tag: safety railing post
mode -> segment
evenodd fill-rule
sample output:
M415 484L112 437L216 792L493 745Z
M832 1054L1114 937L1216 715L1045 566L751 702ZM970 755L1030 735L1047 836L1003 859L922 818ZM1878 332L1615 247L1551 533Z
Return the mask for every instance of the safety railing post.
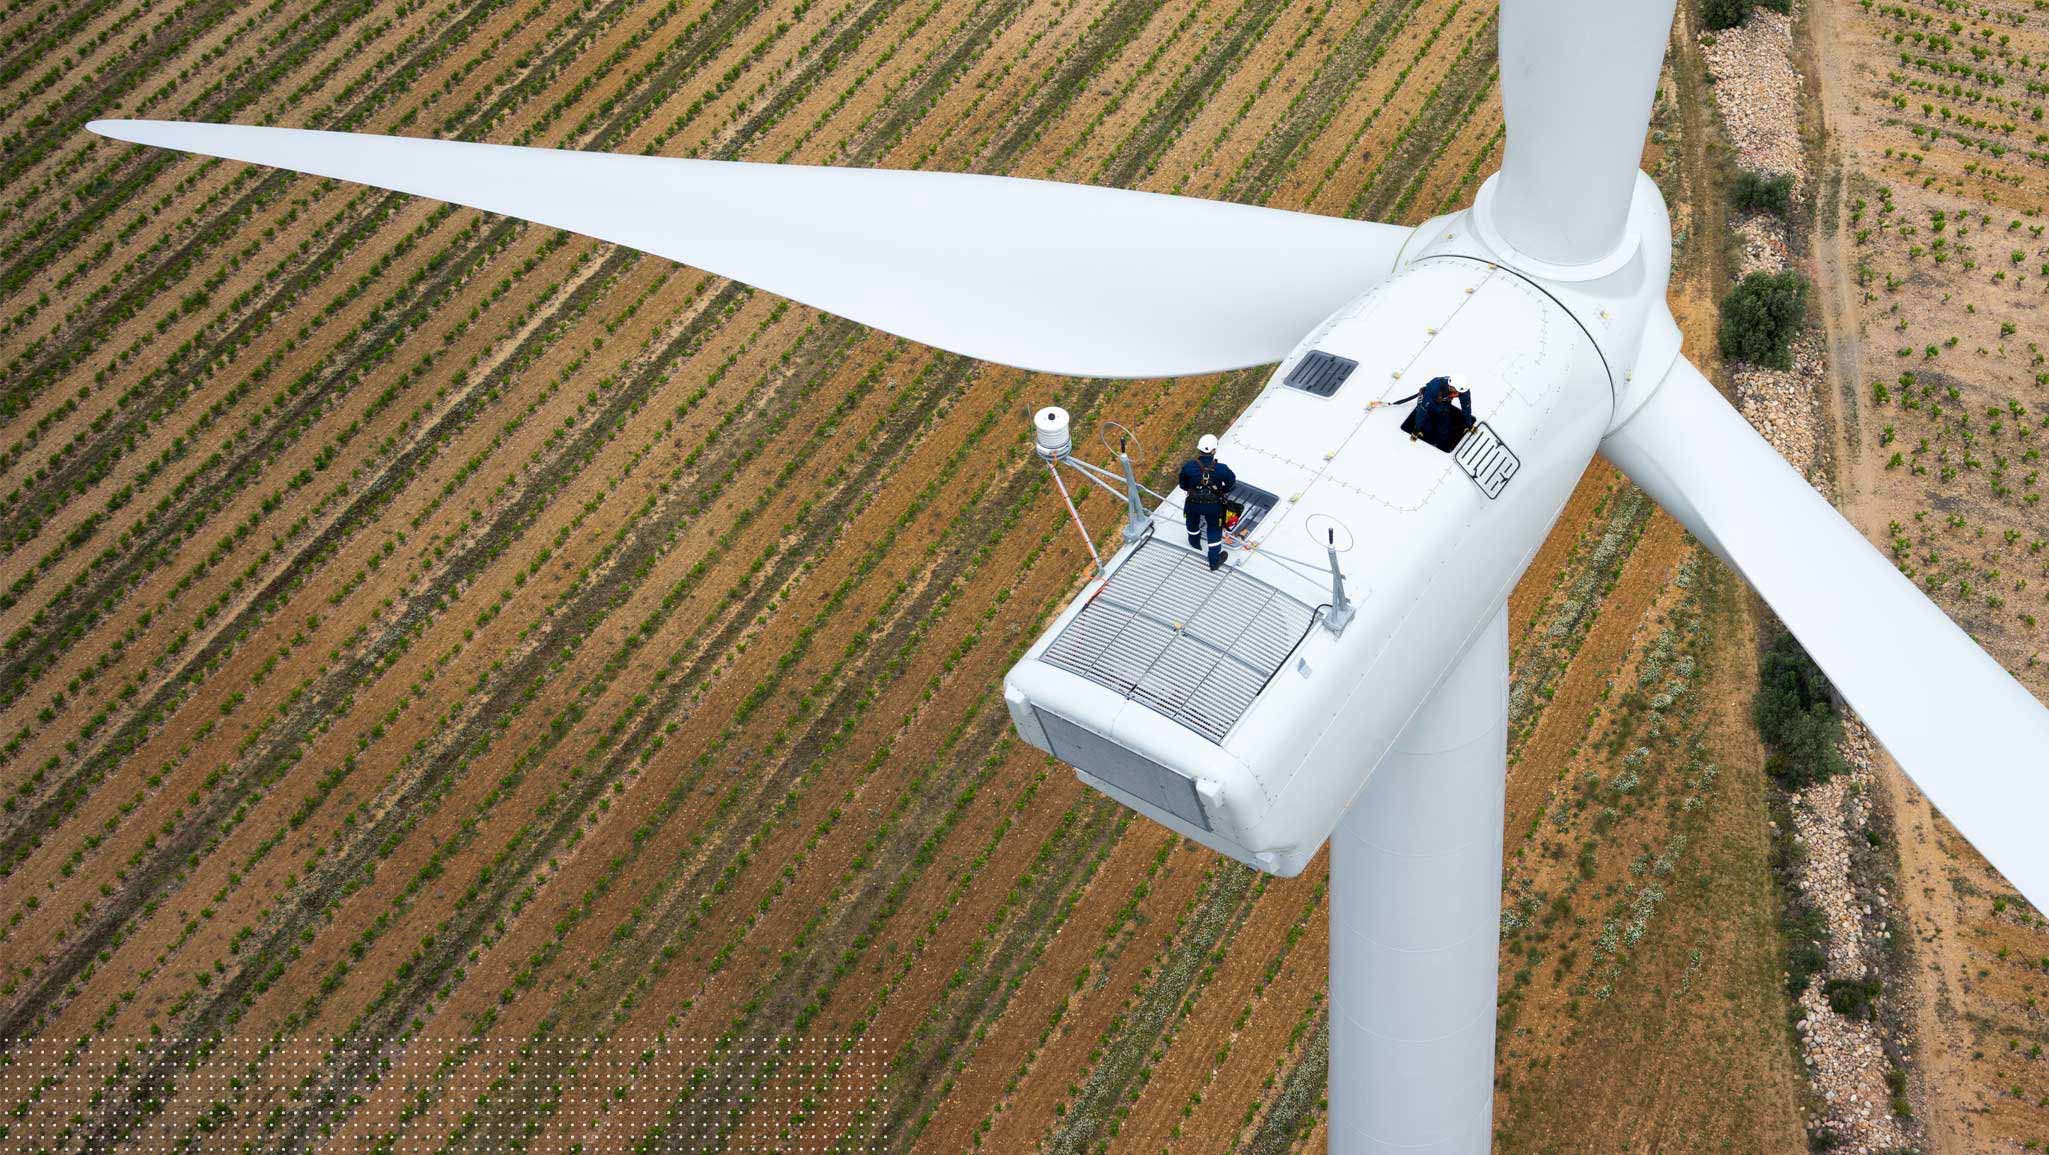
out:
M1127 544L1140 540L1145 534L1150 522L1131 460L1125 449L1128 442L1122 442L1120 446L1118 458L1125 482L1127 505L1127 523L1124 529L1124 539Z
M1335 533L1334 528L1328 531L1327 552L1332 582L1331 610L1324 618L1322 623L1332 634L1341 634L1354 616L1355 609L1346 592L1343 576L1334 542Z

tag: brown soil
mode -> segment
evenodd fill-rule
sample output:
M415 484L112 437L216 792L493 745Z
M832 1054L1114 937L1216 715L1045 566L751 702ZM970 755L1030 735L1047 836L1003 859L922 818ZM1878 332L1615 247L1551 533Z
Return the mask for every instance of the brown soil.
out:
M1025 1149L1044 1142L1106 1048L1131 1048L1124 1020L1187 941L1186 922L1233 868L1119 814L1009 737L992 686L1074 584L1084 554L1025 460L1017 415L1046 396L1135 426L1153 472L1257 389L1260 375L1106 385L977 368L606 247L454 213L380 264L434 209L304 183L235 217L236 170L176 162L148 179L76 248L83 255L143 213L159 220L60 291L49 271L1 304L9 317L47 288L59 305L0 335L0 359L39 336L92 349L0 427L10 486L135 431L104 477L56 508L0 568L11 583L126 484L136 493L0 615L0 633L26 625L74 577L108 602L0 715L0 778L22 801L1 836L83 793L0 887L1 1013L39 1048L91 1038L94 1060L59 1077L17 1140L52 1141L79 1110L72 1146L321 1145L313 1124L265 1124L268 1108L338 1096L327 1149L499 1142L502 1122L537 1123L532 1150L631 1143L680 1095L667 1070L717 1061L710 1039L782 1037L812 1048L850 1037L891 1064L886 1085L848 1084L899 1147ZM595 3L576 17L508 5L467 26L427 6L363 42L324 45L234 119L284 120L396 74L384 54L457 39L366 113L362 127L685 154L1015 172L1421 219L1466 194L1498 154L1487 3L1303 5L791 1L676 9ZM1120 1149L1233 1150L1278 1120L1320 1142L1315 1113L1276 1114L1278 1088L1312 1064L1327 935L1315 876L1262 888L1121 1106ZM1669 526L1639 543L1517 773L1549 782L1679 554ZM363 236L147 422L114 399L189 338L216 352L226 301L311 267L325 237ZM238 454L265 438L278 456L239 490L200 476L223 500L122 588L92 558L106 543L168 524L154 508L209 453ZM225 231L131 315L65 310L143 282L160 257L121 273L121 261L188 220ZM1520 635L1536 618L1615 479L1595 469L1512 604ZM226 1036L228 1053L198 1073L146 1058L93 1106L109 1058L157 1029L171 1040ZM395 320L408 279L444 245L491 252L411 320ZM139 154L58 140L27 176L142 172ZM487 1091L519 1045L544 1055L560 1090ZM368 1081L324 1045L388 1047L403 1074ZM801 1144L854 1135L846 1114L792 1125ZM115 1114L131 1093L164 1100L162 1116L131 1130ZM196 313L180 303L234 252L245 254ZM358 321L395 352L373 360L341 340ZM90 394L31 439L26 431L88 383ZM242 39L208 68L265 59ZM181 461L153 475L144 466L183 436ZM1594 1058L1567 1049L1551 1069L1595 1071ZM151 66L190 64L220 32ZM301 468L320 480L265 500ZM333 62L296 104L282 94ZM0 1079L1 1110L29 1093ZM1425 105L1442 81L1460 103ZM266 28L314 10L282 6Z
M2049 396L2031 363L2043 320L2040 224L2044 178L2018 155L1996 158L1946 137L1933 143L1912 133L1963 115L2021 123L2014 147L2037 132L2018 79L1992 92L2023 105L1996 113L1977 83L1945 93L1949 80L1918 64L1903 65L1892 35L1920 29L1921 7L1905 9L1915 21L1826 0L1813 13L1829 181L1819 202L1816 265L1837 383L1830 412L1845 510L1884 551L1900 536L1910 547L1902 560L1945 609L2039 697L2049 697L2040 632L2018 615L2049 617L2039 560L2025 551L2044 533L2042 516L2026 502L2029 446L2039 444ZM2049 1069L2039 1056L2049 1023L2040 1005L2049 929L1875 747L1898 852L1905 1020L1914 1029L1912 1102L1934 1152L2014 1150L2049 1135ZM2012 72L2008 53L2040 54L2047 43L2033 21L1998 21L1992 37L2010 40L1984 62L1992 73ZM1967 456L1958 449L1958 416L1970 418L1979 439L1973 456L2008 460L2003 496L1981 466L1943 475ZM1992 27L2001 9L1961 14L1967 37ZM1994 434L1986 410L2011 401L2025 408ZM1931 254L1939 236L1955 255L1938 265ZM1873 384L1883 384L1891 396L1879 404Z
M1552 927L1557 942L1542 954L1504 951L1504 976L1523 975L1515 1029L1504 1041L1497 1122L1502 1150L1802 1150L1802 1092L1782 993L1764 799L1755 768L1763 759L1746 719L1755 681L1754 642L1731 576L1716 577L1701 632L1707 669L1690 723L1708 738L1700 752L1717 771L1704 779L1688 764L1684 805L1630 810L1585 829L1574 813L1582 781L1611 781L1628 766L1610 738L1621 725L1642 721L1641 706L1620 693L1597 709L1582 747L1552 793L1546 820L1512 873L1511 896L1571 895L1572 920ZM1642 940L1604 968L1601 941L1626 916L1600 913L1609 896L1634 889L1655 878L1663 899L1653 908ZM1651 643L1677 616L1682 590L1663 590L1611 667L1617 687L1636 686ZM1584 850L1577 861L1563 850L1577 839Z
M1571 663L1509 775L1504 832L1511 853L1524 842L1543 802L1587 735L1596 706L1605 699L1620 662L1653 602L1666 590L1674 570L1689 548L1689 540L1677 523L1656 512L1626 564L1614 590L1610 592L1599 617Z

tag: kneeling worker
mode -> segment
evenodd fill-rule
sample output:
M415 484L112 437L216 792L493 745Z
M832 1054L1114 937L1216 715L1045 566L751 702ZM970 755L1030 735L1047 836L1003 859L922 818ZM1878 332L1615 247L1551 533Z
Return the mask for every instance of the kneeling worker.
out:
M1218 440L1214 435L1203 435L1198 442L1198 455L1180 467L1178 486L1186 495L1184 502L1185 519L1191 548L1202 549L1206 528L1208 566L1213 571L1221 566L1227 555L1222 546L1226 498L1236 483L1235 475L1229 467L1216 459Z
M1417 401L1416 407L1404 421L1403 428L1412 441L1421 438L1442 451L1451 452L1467 430L1475 423L1471 393L1462 375L1454 375L1435 377L1409 397L1383 402L1369 402L1368 409Z

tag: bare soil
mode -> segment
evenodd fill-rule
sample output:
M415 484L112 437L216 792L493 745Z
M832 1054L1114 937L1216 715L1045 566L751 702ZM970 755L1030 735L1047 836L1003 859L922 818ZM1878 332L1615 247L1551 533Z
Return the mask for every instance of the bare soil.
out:
M1894 13L1821 0L1812 13L1828 173L1818 207L1816 255L1827 333L1838 376L1830 413L1846 512L2037 697L2049 695L2041 631L2028 619L2049 616L2038 541L2049 525L2031 499L2049 401L2036 363L2043 319L2043 174L2023 153L2041 149L2023 53L2038 58L2046 45L2033 15L2003 8L1960 12L1950 51L1918 46L1914 34L1949 33L1952 14L1912 4ZM1935 1152L2015 1150L2049 1136L2049 1071L2038 1049L2049 1030L2040 1001L2049 925L2001 880L1876 749L1898 857L1904 1021L1913 1031L1911 1106ZM1971 143L1981 139L2012 147L2003 158ZM1971 75L1953 79L1945 66L1967 60Z
M26 582L0 620L24 692L0 707L0 843L22 853L0 888L0 1033L24 1062L82 1044L87 1059L40 1088L0 1078L0 1109L23 1111L10 1140L73 1149L458 1147L788 1144L1019 1150L1068 1141L1113 1118L1118 1150L1278 1150L1318 1145L1325 910L1317 877L1261 884L1121 813L1011 738L992 686L1076 584L1084 554L1025 455L1019 416L1047 398L1135 428L1154 476L1261 386L1260 372L1167 382L1069 382L963 363L648 259L464 213L83 141L68 124L35 122L34 68L0 82L15 159L0 236L66 238L62 253L0 296L0 360L34 387L0 427L1 524L22 531L0 583ZM134 9L95 12L65 50L134 70L121 110L296 123L684 155L1021 173L1417 221L1464 199L1499 159L1491 5L1468 0L1287 5L1123 0L854 0L664 7L613 3L371 11L281 4L248 33L195 22L190 43L86 44ZM1667 522L1633 546L1533 729L1517 783L1555 784L1616 664L1645 634L1684 547ZM1676 1056L1748 1017L1631 996L1629 1007L1683 1024L1624 1137L1730 1134L1728 1101L1696 1095ZM1544 619L1621 484L1597 466L1511 606L1520 637ZM821 1112L783 1092L831 1046L887 1078L844 1077ZM1560 1089L1592 1085L1620 1028L1601 1028L1547 1058ZM1645 974L1685 973L1692 913L1659 930ZM735 1075L764 1039L801 1050L776 1075ZM247 78L231 108L203 91L208 70ZM295 59L289 32L319 20L340 29ZM56 10L22 4L0 26L55 28ZM1717 884L1701 919L1749 910ZM0 276L42 258L33 243L0 259ZM178 1057L216 1037L222 1049L192 1069Z

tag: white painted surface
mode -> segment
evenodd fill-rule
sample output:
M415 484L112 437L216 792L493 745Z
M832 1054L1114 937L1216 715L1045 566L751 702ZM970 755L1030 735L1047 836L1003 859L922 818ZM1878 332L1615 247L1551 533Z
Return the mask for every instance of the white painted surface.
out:
M1140 377L1203 373L1275 362L1315 323L1390 271L1410 229L1201 199L996 176L702 161L262 127L110 119L87 126L112 138L246 161L422 195L566 229L677 260L942 349L1018 367L1079 376Z
M1500 0L1500 77L1507 134L1503 168L1487 208L1490 225L1524 260L1527 271L1559 276L1572 266L1597 265L1615 256L1630 238L1625 226L1676 0ZM1556 268L1528 267L1533 261Z
M1760 592L1887 750L1943 814L2038 910L2049 907L2049 711L1955 624L1780 457L1688 362L1682 361L1637 414L1603 442L1603 453Z
M1579 479L1611 417L1612 389L1597 347L1564 309L1525 279L1478 259L1429 254L1318 325L1223 436L1219 455L1243 480L1281 497L1231 564L1313 606L1330 597L1325 545L1332 523L1344 526L1354 544L1342 561L1356 616L1340 636L1316 628L1219 745L1113 689L1037 660L1100 587L1092 582L1006 677L1006 695L1022 736L1044 745L1028 710L1034 703L1196 780L1213 830L1190 832L1159 809L1111 790L1112 797L1232 857L1285 877L1303 870L1440 679L1502 607ZM1399 431L1407 406L1367 410L1368 402L1408 396L1435 375L1466 374L1474 390L1475 411L1519 456L1522 466L1498 498L1490 498L1448 455ZM1320 397L1283 384L1294 363L1313 348L1359 361L1333 397ZM1155 542L1186 543L1178 495L1154 513Z
M1067 410L1056 405L1039 409L1034 416L1035 440L1038 451L1042 456L1053 458L1065 457L1072 450L1071 429L1071 418Z
M1490 1145L1507 722L1508 642L1505 610L1498 612L1402 735L1331 839L1329 1151L1334 1155L1486 1153Z

